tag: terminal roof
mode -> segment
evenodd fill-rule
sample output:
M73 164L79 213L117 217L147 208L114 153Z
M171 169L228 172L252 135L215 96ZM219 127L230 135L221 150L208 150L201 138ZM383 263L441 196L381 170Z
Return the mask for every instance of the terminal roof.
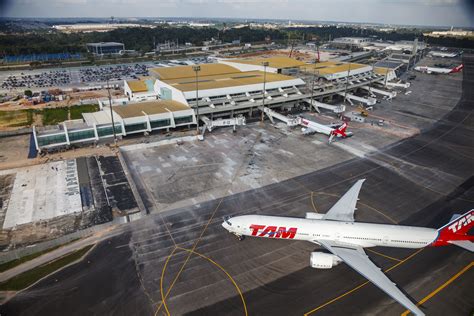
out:
M186 110L191 109L186 105L176 101L170 100L154 100L152 101L147 101L136 103L131 103L126 105L114 106L113 111L117 114L123 119L128 118L143 116L146 114L151 115Z
M240 86L258 84L263 84L264 78L264 72L260 71L249 71L245 72L240 72L207 76L199 76L198 85L199 90L207 90ZM162 80L166 83L183 92L194 91L196 90L196 81L194 77L190 78L186 78L167 80ZM282 81L294 80L294 77L266 72L266 83Z
M265 62L269 62L268 67L279 69L300 67L305 65L305 63L292 58L286 57L270 57L266 58L262 58L240 59L229 59L225 61L244 64L257 65L261 66Z
M320 75L327 75L334 74L342 72L346 72L350 70L354 70L359 69L365 67L371 67L363 64L352 63L348 63L329 61L325 61L327 62L322 62L314 64L306 64L300 68L304 71L311 73L315 71Z
M148 88L145 81L143 80L135 80L131 81L127 81L128 86L130 87L131 91L135 93L142 92L147 92L148 90Z
M177 66L173 67L154 68L150 70L161 80L166 80L186 78L195 78L196 74L192 66ZM218 75L236 73L240 72L239 70L231 66L226 65L222 64L201 64L199 74L198 72L199 77L203 76Z

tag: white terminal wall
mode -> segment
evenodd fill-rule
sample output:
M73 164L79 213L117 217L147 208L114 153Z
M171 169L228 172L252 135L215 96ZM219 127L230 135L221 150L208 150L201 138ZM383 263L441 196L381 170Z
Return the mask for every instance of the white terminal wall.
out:
M228 94L239 94L247 92L263 91L263 83L258 83L260 84L245 85L229 87L212 89L204 90L199 90L199 98L219 96L224 96ZM294 86L300 86L305 84L305 82L298 78L294 78L296 79L273 82L268 82L264 85L266 90L281 88L288 88ZM194 99L196 95L196 91L188 91L183 93L186 99Z
M156 80L154 84L154 87L155 93L161 97L160 93L160 89L162 88L166 88L170 90L172 94L172 100L182 103L186 105L189 105L186 99L181 91L166 83L160 80Z
M348 76L348 71L343 71L335 73L323 75L321 76L329 80L333 80L341 78L344 78ZM370 66L366 66L368 67L364 67L355 69L351 69L349 72L349 76L351 76L368 72L372 71L372 67Z

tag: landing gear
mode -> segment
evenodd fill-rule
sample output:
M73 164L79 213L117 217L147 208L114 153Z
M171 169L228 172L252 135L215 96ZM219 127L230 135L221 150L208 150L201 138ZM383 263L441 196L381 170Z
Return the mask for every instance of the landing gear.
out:
M245 238L245 236L236 234L235 235L239 241L243 241Z

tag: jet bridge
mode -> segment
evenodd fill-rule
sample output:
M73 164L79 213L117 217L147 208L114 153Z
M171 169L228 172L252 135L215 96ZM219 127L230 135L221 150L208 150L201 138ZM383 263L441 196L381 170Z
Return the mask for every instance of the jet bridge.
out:
M274 119L277 119L285 123L289 126L292 127L296 126L300 124L299 119L300 118L294 117L288 117L272 110L269 108L265 107L264 106L263 111L269 118L273 125L274 123L275 125Z
M201 141L202 139L203 141L206 130L210 132L216 127L231 126L233 126L233 132L236 132L236 126L242 126L246 125L246 119L244 116L240 115L236 117L227 119L220 119L212 120L207 117L208 116L202 115L201 114L200 119L200 120L204 122L204 127L203 125L201 136Z
M396 82L387 82L385 83L379 82L376 83L382 86L391 87L395 87L402 88L406 89L410 87L410 83Z
M375 88L367 86L362 86L361 88L370 92L385 96L389 99L396 97L397 93L394 91L391 92Z
M357 96L350 93L339 92L338 94L344 97L348 100L351 105L353 105L355 104L351 101L353 100L361 102L367 105L368 106L372 106L376 104L376 98L370 97L366 98Z
M345 112L345 105L332 105L320 102L315 100L307 99L303 101L305 101L314 107L316 111L320 112L319 109L319 108L323 108L331 111L337 114L339 114Z

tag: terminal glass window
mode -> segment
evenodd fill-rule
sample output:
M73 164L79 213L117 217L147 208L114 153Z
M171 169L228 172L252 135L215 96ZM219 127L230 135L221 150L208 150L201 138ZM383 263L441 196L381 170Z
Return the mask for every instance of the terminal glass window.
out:
M41 136L37 138L38 144L40 147L49 145L53 144L57 144L66 143L66 138L65 134L55 134L57 135L53 135Z
M68 133L69 139L71 142L83 140L87 139L91 139L95 138L95 135L94 130L85 130L81 131L75 132L70 132Z
M127 133L132 133L138 131L143 131L147 129L147 124L145 123L139 123L137 124L133 124L127 125L126 124L125 129Z
M183 116L185 117L181 117L175 118L175 123L176 125L188 123L192 123L193 121L193 116Z
M97 128L98 136L101 137L109 136L113 135L113 131L112 126L108 126L108 127ZM116 124L115 129L116 134L120 134L122 133L121 126Z
M152 121L150 122L152 130L153 129L163 127L171 126L169 125L171 124L170 119L165 119L163 120L158 120Z

